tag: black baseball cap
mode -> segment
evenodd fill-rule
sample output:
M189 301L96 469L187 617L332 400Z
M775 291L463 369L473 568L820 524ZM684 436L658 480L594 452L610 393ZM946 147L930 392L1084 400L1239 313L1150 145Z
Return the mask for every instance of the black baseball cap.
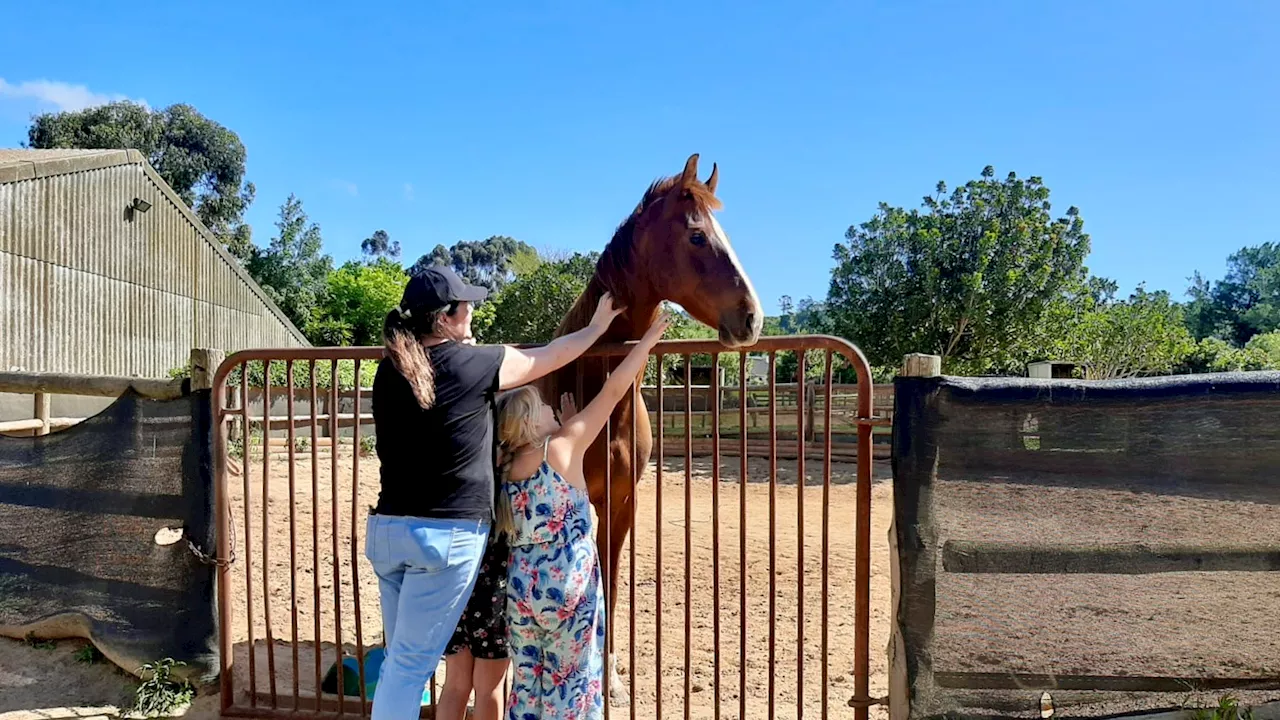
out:
M402 296L401 307L408 310L424 309L428 312L436 312L456 302L478 302L486 299L488 292L487 288L467 284L448 266L436 265L413 275Z

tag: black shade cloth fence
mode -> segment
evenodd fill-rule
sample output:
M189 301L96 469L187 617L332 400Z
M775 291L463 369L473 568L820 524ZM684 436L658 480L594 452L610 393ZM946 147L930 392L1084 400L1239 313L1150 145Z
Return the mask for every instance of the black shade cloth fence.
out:
M144 663L170 658L188 664L180 673L205 681L216 675L215 566L199 553L213 554L214 540L209 391L200 391L172 400L147 399L129 391L100 413L66 430L35 438L0 437L0 634L16 637L87 637L111 660L132 673ZM169 544L157 543L157 532L167 528L181 530L180 538Z
M1280 373L1243 373L1100 382L990 378L899 378L896 383L893 455L895 510L895 681L910 707L893 707L895 718L1039 717L1045 691L1057 717L1109 716L1215 703L1226 692L1252 704L1280 698L1280 433Z

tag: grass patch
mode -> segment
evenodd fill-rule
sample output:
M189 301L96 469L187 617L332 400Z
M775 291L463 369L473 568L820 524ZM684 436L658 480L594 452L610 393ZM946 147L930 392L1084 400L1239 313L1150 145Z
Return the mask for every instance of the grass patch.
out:
M1193 715L1194 720L1254 720L1253 709L1241 706L1237 698L1229 694L1220 698L1218 706L1212 709L1199 709Z
M103 655L92 643L88 643L77 650L74 654L74 658L78 663L89 664L94 664L103 659Z
M144 665L139 671L145 679L136 690L132 714L144 717L152 717L169 714L191 703L195 695L194 687L186 680L177 680L172 677L172 669L186 664L169 658Z
M56 649L57 645L55 641L49 640L44 640L36 637L34 633L28 633L23 640L24 644L31 648L43 650L51 650Z

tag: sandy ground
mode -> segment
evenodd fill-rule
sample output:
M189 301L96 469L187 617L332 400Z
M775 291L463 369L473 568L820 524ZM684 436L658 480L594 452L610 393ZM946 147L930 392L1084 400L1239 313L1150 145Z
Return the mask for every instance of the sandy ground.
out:
M687 684L691 717L712 717L718 695L723 717L737 717L743 680L740 671L743 566L746 570L746 697L748 716L765 716L772 696L778 718L795 717L802 701L806 716L819 716L825 663L830 717L852 717L854 637L854 466L834 465L828 503L829 533L824 574L822 466L811 460L806 463L802 553L795 460L780 463L771 535L768 461L751 459L746 487L745 561L740 551L743 541L738 458L726 457L719 487L719 553L713 541L713 489L710 459L694 459L688 486L682 458L665 462L658 517L658 487L652 466L640 484L633 585L630 546L623 553L617 617L611 628L622 677L632 694L637 717L657 717L659 680L663 716L682 716ZM354 653L357 628L365 648L382 640L376 578L358 549L353 559L352 535L362 549L364 515L377 492L377 462L369 458L359 460L359 483L353 498L354 466L345 447L335 470L322 452L313 475L309 455L293 464L294 501L290 503L288 463L284 456L271 460L265 519L263 513L263 462L255 457L247 466L251 516L244 516L244 477L234 478L233 499L237 562L232 574L236 686L246 703L250 687L269 705L273 664L278 705L292 708L295 679L301 697L315 697L317 633L323 672L333 660L336 641ZM63 641L56 650L40 650L0 640L0 720L109 714L132 689L132 680L106 665L78 665L70 655L76 643ZM885 649L888 635L889 573L887 535L893 502L887 464L877 464L872 500L871 694L879 697L887 692ZM216 716L217 697L201 697L189 716ZM662 543L661 612L658 608L657 541ZM256 650L250 677L249 626ZM829 617L824 655L823 606ZM775 593L770 604L771 548ZM628 717L629 709L615 708L613 717ZM269 615L272 643L266 642ZM691 499L686 523L686 492Z
M1280 636L1275 627L1275 609L1280 603L1280 582L1269 572L1171 572L1143 574L938 574L934 668L951 671L1103 675L1141 675L1173 677L1235 677L1272 678L1280 677ZM1280 535L1279 493L1273 483L1261 482L1247 488L1201 484L1193 488L1170 488L1169 483L1135 478L1125 484L1070 477L1038 479L1028 476L1015 482L983 478L935 483L935 504L948 512L937 520L938 543L953 539L1007 544L1011 546L1064 545L1090 548L1138 544L1205 548L1208 553L1229 548L1269 550ZM1140 642L1117 641L1126 638L1141 638Z

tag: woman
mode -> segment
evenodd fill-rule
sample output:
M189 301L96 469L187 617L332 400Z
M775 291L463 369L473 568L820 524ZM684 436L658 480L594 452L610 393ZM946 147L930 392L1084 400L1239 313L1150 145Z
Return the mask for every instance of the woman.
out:
M379 365L373 385L373 410L381 472L380 495L366 525L366 555L378 576L386 649L372 709L372 720L405 720L418 716L423 689L437 665L473 587L486 545L494 510L496 450L493 433L496 391L528 384L578 358L600 338L621 311L604 295L589 326L540 348L524 350L503 346L474 346L471 331L472 303L486 299L486 289L465 284L450 268L436 266L412 277L399 305L388 314L383 328L386 357Z

